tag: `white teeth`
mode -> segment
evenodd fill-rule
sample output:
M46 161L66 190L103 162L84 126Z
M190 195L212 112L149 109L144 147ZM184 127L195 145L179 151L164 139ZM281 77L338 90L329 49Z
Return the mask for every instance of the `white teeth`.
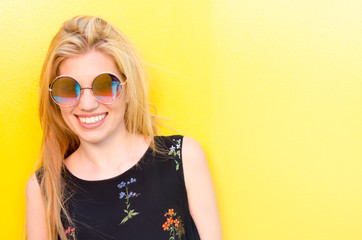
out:
M88 123L86 124L93 123L103 120L102 119L107 115L105 114L101 114L103 115L94 116L89 118L89 117L86 118L82 117L78 117L81 122L84 123Z

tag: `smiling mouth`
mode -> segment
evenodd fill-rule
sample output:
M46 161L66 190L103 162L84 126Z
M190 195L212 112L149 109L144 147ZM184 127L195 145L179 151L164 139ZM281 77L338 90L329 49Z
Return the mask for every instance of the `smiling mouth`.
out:
M107 113L103 113L105 114L101 114L97 116L87 117L81 117L77 116L81 123L83 123L90 124L95 123L100 121L106 117Z

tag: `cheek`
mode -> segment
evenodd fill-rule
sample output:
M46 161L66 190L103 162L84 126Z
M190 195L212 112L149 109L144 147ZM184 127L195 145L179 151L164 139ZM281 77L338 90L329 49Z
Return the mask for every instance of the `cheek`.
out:
M122 104L122 105L118 107L115 109L114 110L115 114L120 118L124 118L125 112L125 104Z
M117 118L116 122L121 121L124 119L126 107L125 96L122 96L117 100L118 101L113 104L110 107L111 113L112 111Z
M74 130L71 123L72 117L74 117L69 110L70 109L62 109L61 107L61 114L64 121L68 127L72 130Z

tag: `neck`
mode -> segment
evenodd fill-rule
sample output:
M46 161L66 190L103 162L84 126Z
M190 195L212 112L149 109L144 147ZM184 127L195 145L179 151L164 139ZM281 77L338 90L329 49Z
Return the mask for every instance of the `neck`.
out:
M111 174L110 172L122 172L128 169L137 163L138 161L143 155L149 146L150 142L141 135L130 133L124 129L124 131L120 131L107 141L103 141L100 143L90 143L81 140L79 148L70 157L67 166L74 169L82 169L85 171L94 172L108 172L107 174Z

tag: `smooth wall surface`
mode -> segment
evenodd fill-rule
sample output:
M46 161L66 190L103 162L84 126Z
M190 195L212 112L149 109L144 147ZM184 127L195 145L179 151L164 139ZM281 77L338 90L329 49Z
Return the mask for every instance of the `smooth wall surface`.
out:
M79 14L99 15L118 26L133 42L148 62L151 77L150 100L156 105L159 115L172 119L165 123L178 130L164 130L164 134L181 133L198 139L206 151L218 198L224 239L266 240L362 240L362 126L362 83L361 74L362 4L360 0L310 1L261 0L257 1L219 0L179 1L174 0L110 1L0 0L0 112L0 146L2 158L1 177L1 214L0 221L1 239L21 239L25 217L25 203L24 186L38 156L41 134L37 116L37 87L41 66L51 39L64 20Z

